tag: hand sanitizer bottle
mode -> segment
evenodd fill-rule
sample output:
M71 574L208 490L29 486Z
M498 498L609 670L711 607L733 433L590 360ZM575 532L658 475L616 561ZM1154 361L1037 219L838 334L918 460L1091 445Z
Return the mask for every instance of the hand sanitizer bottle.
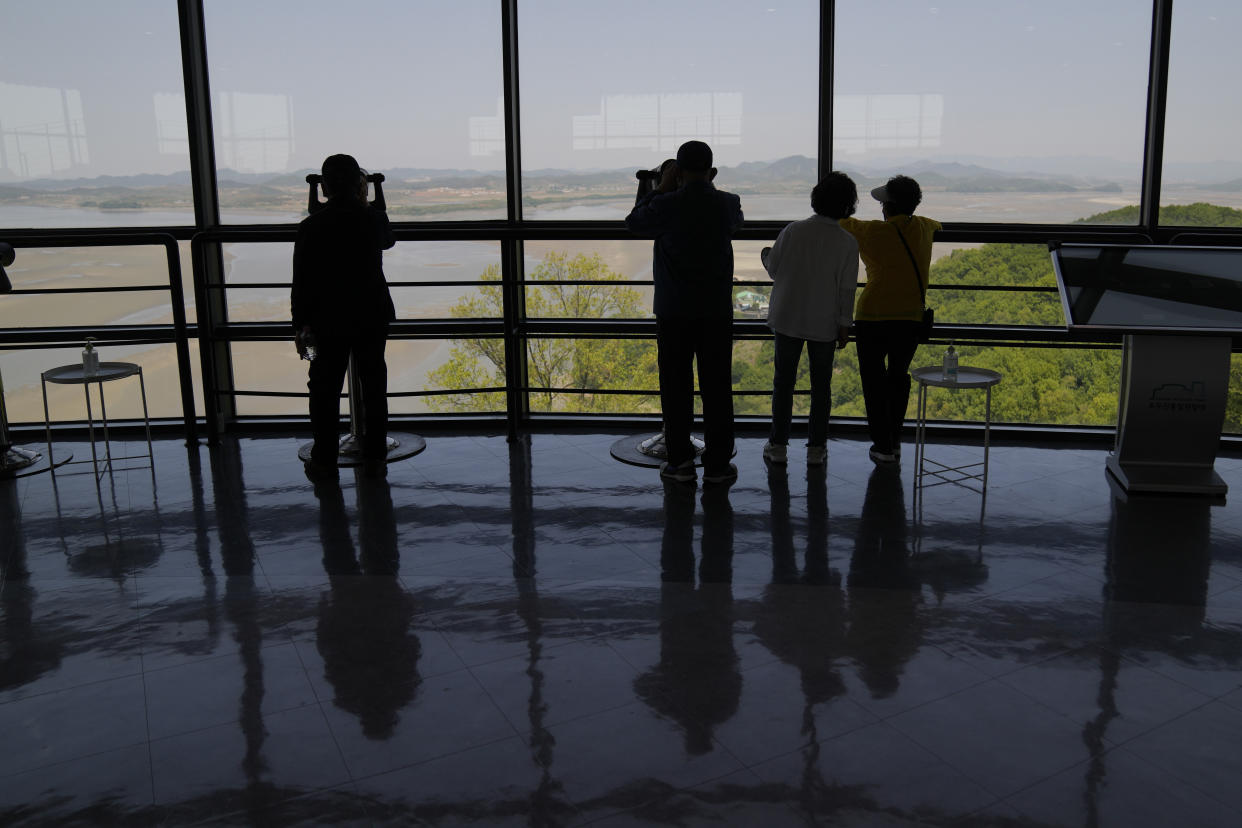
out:
M93 377L98 373L100 362L98 353L94 348L92 337L87 337L84 350L82 352L82 364L84 376Z
M958 356L951 342L947 352L944 355L942 369L942 378L946 381L956 382L958 378Z

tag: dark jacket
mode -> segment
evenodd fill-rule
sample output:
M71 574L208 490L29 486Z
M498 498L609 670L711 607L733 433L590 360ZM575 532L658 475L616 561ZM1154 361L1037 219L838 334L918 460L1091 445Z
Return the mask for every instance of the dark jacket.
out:
M294 249L291 306L293 325L297 331L307 324L315 334L342 335L369 330L390 323L395 317L395 310L382 268L382 250L394 247L395 241L386 213L345 198L330 199L325 208L301 221Z
M653 276L655 284L654 311L657 317L693 318L732 317L733 250L730 239L744 221L739 196L716 189L710 182L692 182L673 192L648 194L638 203L626 219L627 227L638 236L654 238Z

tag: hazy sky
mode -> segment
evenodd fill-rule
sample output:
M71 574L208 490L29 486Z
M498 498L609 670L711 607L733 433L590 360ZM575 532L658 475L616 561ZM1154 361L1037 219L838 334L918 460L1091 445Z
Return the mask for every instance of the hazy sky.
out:
M885 158L1101 156L1138 168L1142 145L1151 11L1142 0L950 0L927 2L840 0L836 12L835 81L839 162L865 163ZM268 173L317 166L326 154L348 150L367 166L502 169L500 2L496 0L360 0L350 7L317 0L207 0L208 42L219 164ZM624 0L523 0L519 10L524 166L582 168L648 165L690 136L714 141L720 165L816 152L819 3L806 0ZM0 180L174 171L187 168L175 2L168 0L0 0L6 42L0 56ZM1237 76L1236 44L1242 32L1242 5L1233 0L1177 0L1166 159L1187 161L1242 160L1242 96L1217 94Z

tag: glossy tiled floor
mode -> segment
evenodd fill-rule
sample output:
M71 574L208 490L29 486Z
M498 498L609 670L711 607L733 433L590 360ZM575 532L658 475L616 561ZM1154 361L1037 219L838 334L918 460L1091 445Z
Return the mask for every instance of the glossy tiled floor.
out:
M387 483L353 479L314 490L302 477L293 438L231 441L215 452L159 442L154 467L106 474L98 490L89 471L1 482L0 824L108 824L677 825L1242 825L1242 460L1222 457L1217 466L1236 493L1228 506L1183 499L1118 499L1108 487L1101 450L997 447L987 502L955 487L932 488L914 510L909 470L874 470L861 442L833 440L827 472L763 467L759 439L739 442L740 481L729 490L661 483L655 473L611 461L612 434L539 435L512 447L499 437L430 437L427 452L393 467ZM940 446L945 457L966 456L971 448Z

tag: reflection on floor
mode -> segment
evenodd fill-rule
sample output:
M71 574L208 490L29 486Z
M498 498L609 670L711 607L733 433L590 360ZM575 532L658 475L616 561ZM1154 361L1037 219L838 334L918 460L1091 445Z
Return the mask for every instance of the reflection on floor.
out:
M607 453L615 434L538 435L514 446L494 437L431 437L426 453L393 467L387 482L354 478L312 488L302 476L293 438L230 441L214 452L161 441L152 468L107 473L98 489L89 471L0 483L2 602L0 606L0 824L144 824L695 825L1242 825L1242 487L1242 458L1223 457L1217 465L1236 495L1227 506L1189 499L1118 498L1107 483L1102 450L997 447L984 512L978 495L947 485L927 490L920 514L912 514L911 471L873 468L862 442L833 440L827 471L763 466L760 439L739 442L740 481L729 489L661 483L654 471L618 465ZM966 457L970 447L937 446Z

